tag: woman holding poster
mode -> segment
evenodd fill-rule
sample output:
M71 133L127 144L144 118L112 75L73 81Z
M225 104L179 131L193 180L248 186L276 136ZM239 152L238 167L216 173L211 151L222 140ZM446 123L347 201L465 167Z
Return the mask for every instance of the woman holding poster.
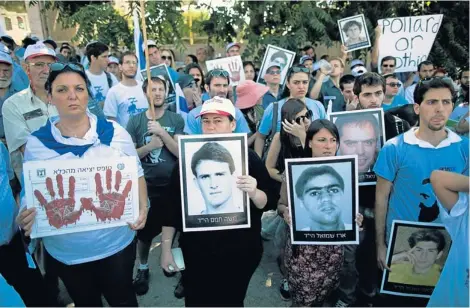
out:
M45 207L49 223L58 229L80 224L80 216L84 221L86 215L96 215L96 220L106 225L106 221L118 219L117 215L131 189L139 189L138 202L140 210L138 220L133 224L96 230L50 236L43 238L46 256L51 268L57 272L76 306L102 306L102 294L111 306L138 306L132 283L133 270L135 259L135 231L144 227L147 215L147 191L142 169L132 139L124 129L115 122L108 121L103 118L98 118L87 111L90 84L84 70L73 64L53 63L45 86L48 93L48 101L58 109L59 118L49 120L47 124L29 136L24 155L24 161L81 159L90 161L97 158L117 159L128 156L136 158L138 169L138 183L128 182L120 185L121 179L119 171L114 175L106 170L106 180L101 180L99 172L95 176L96 192L90 187L91 199L83 198L75 200L75 191L82 188L75 184L75 177L66 175L46 179L45 188L42 192L35 191L35 195L39 202L41 208L32 207L26 208L25 198L22 199L22 209L17 219L26 236L30 236L37 215ZM95 193L99 196L98 205L91 201Z
M321 306L327 297L339 284L340 274L343 263L343 247L339 245L292 245L290 234L288 237L285 253L285 266L288 273L287 277L292 300L294 307L304 307ZM322 119L313 121L309 128L305 141L305 157L326 157L335 156L339 146L339 135L338 130L332 122ZM288 206L288 197L286 180L284 175L280 193L280 198L278 204L278 212L285 220L289 224L291 224L291 218ZM362 225L362 215L358 214L356 221L358 225Z

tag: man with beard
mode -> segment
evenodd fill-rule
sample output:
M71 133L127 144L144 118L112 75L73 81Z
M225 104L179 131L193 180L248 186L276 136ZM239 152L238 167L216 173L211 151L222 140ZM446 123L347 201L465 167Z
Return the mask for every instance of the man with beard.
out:
M152 240L162 231L161 207L166 200L169 180L178 156L177 137L183 133L184 125L184 119L179 115L166 109L165 104L167 83L162 76L152 76L150 84L146 79L140 91L147 94L147 87L150 87L150 95L146 96L153 106L156 121L152 121L152 115L150 109L131 117L127 124L127 129L136 147L143 168L148 190L148 194L150 201L150 206L145 227L137 232L138 243L137 248L140 262L134 282L134 289L137 295L143 295L147 293L149 288L149 274L148 257ZM124 56L124 63L129 59L134 60L133 54ZM124 73L125 67L123 73L123 78L127 78Z
M387 243L391 229L394 220L430 222L440 223L439 207L430 183L430 177L433 170L443 170L468 175L469 147L468 139L459 137L445 126L453 107L454 88L453 83L439 77L419 82L414 94L414 110L419 116L419 127L415 127L404 133L388 141L380 151L374 170L377 176L375 214L377 261L380 270L390 270L386 262ZM405 302L406 306L425 306L428 300L424 299L420 302ZM402 297L395 303L387 301L388 305L396 306Z
M295 185L295 192L300 201L300 206L306 210L310 218L310 226L301 230L303 231L331 231L352 230L352 225L344 223L341 218L342 210L341 205L343 204L342 200L344 193L344 180L336 170L329 165L318 167L311 167L303 171Z
M6 143L5 139L5 135L3 123L3 118L2 114L1 109L4 103L8 98L21 90L16 87L12 82L13 66L13 61L10 55L7 54L0 51L0 142Z
M139 81L135 80L138 66L138 60L136 56L133 52L127 51L121 57L119 63L119 68L122 73L122 81L108 91L105 102L103 112L107 118L117 121L121 126L126 127L130 117L144 111L148 108L148 103L144 93L142 90L142 85Z

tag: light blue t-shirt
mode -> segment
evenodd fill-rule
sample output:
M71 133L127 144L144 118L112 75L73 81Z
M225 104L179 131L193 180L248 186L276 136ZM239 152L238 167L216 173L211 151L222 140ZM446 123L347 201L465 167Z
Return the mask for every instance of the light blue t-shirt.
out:
M202 125L201 118L195 118L201 111L202 105L191 110L188 114L186 122L185 131L188 134L203 134L202 129ZM237 108L235 106L236 123L236 127L234 133L246 133L250 135L251 131L242 112Z
M390 195L388 211L386 222L386 237L388 241L393 220L400 220L420 222L440 222L439 215L439 208L429 179L433 170L443 170L468 175L469 141L448 130L448 137L435 147L428 143L417 138L415 134L417 128L413 128L407 132L389 140L388 140L380 152L373 170L379 176L393 183Z
M0 275L0 307L25 307L25 305L19 294L16 291L11 285L10 286L1 274Z
M440 217L451 237L452 241L452 245L444 267L439 280L428 303L428 307L469 307L469 237L468 233L469 207L469 200L468 193L459 193L459 199L450 212L439 204L440 210Z
M385 111L408 104L408 102L404 97L397 95L393 98L393 99L390 105L382 104L382 107L384 111Z
M273 116L273 104L270 104L265 110L261 121L258 129L259 133L260 133L266 136L270 134L272 126ZM326 112L324 107L319 101L310 99L311 98L305 98L306 107L313 112L312 121L318 119L326 119ZM278 111L277 126L276 131L279 132L281 128L281 110L283 106L287 99L283 99L278 102Z
M12 193L9 181L14 178L14 174L10 164L9 154L8 151L2 142L0 142L0 246L8 244L18 229L15 219L18 213L18 208Z

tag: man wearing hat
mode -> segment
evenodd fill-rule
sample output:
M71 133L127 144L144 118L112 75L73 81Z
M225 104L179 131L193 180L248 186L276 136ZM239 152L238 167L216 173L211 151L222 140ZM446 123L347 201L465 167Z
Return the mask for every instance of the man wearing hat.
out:
M239 43L233 42L231 43L229 43L226 47L226 56L229 57L236 56L240 56L240 52L241 46Z
M22 90L28 87L29 85L29 81L28 77L23 69L21 65L16 62L15 59L18 61L18 58L16 54L11 50L2 42L0 42L0 52L5 54L10 55L13 61L13 77L12 82L17 89Z
M331 71L328 71L325 67L321 66L319 72L317 75L317 79L313 87L310 92L310 98L315 99L322 101L326 110L328 107L329 101L332 101L332 112L338 112L345 111L346 106L344 98L340 89L339 81L344 71L344 63L343 59L338 57L333 57L329 62L331 67Z
M121 80L121 73L119 70L119 60L115 57L114 56L110 56L108 60L108 63L107 72L113 74L120 82Z
M176 264L171 251L173 238L177 229L181 233L179 243L183 253L185 264L182 280L185 294L185 307L242 307L250 280L260 261L262 254L261 225L260 220L264 208L272 206L277 202L277 195L269 185L269 175L263 163L253 150L248 149L248 175L237 176L236 187L248 195L250 202L250 214L251 228L202 232L182 232L181 190L179 168L179 163L175 166L168 191L170 198L164 204L164 208L161 212L163 221L161 265L164 271L171 273L180 270ZM202 118L201 127L203 134L228 134L233 133L237 125L235 108L230 100L220 97L214 97L204 103L197 116ZM213 151L217 156L216 160L220 165L224 166L221 155ZM226 284L226 277L230 277L230 285ZM199 168L196 164L196 173Z
M3 120L5 136L9 151L12 156L12 164L17 177L21 179L22 169L22 154L24 150L24 146L30 134L44 125L49 118L58 115L56 108L48 103L47 92L45 88L45 84L50 72L49 68L49 64L56 62L56 53L40 42L33 45L28 46L24 55L25 60L23 65L26 73L29 77L30 83L29 87L13 95L4 102L2 109Z
M269 89L263 96L262 105L265 110L271 103L272 103L277 101L281 99L282 94L280 90L281 74L281 68L279 64L275 62L272 62L267 65L266 71L264 77L265 82Z
M0 140L4 143L6 143L3 122L3 118L2 114L1 109L5 101L10 97L23 89L19 88L12 82L13 68L13 61L10 55L4 52L0 52Z

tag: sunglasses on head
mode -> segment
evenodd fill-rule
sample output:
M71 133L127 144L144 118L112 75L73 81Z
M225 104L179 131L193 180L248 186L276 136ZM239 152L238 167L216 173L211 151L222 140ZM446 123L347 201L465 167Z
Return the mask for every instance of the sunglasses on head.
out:
M292 67L291 67L288 73L288 75L292 75L292 74L301 72L309 74L310 72L310 71L307 67L303 67L296 66Z
M83 71L83 67L77 64L68 63L57 62L49 64L49 69L50 67L51 72L55 72L64 70L67 67L74 71L84 72Z
M166 60L170 60L171 62L172 58L171 56L161 56L161 59Z
M304 115L296 117L295 120L296 123L300 125L302 123L307 119L311 119L311 118L313 114L314 113L310 110L307 110L307 111Z
M388 86L393 87L399 87L397 88L401 87L401 84L399 83L395 83L391 82L393 83L387 83Z
M229 73L227 71L220 69L215 69L208 72L208 74L209 76L214 77L218 77L222 76L226 78L230 77L229 76Z

